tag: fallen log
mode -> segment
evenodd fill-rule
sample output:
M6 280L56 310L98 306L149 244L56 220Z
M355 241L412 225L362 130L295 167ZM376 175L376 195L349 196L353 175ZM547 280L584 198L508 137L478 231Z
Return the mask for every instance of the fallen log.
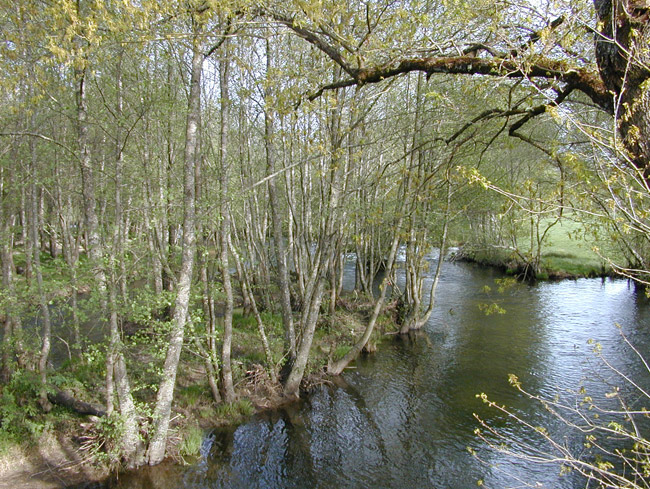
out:
M51 403L63 406L79 414L86 415L91 415L101 417L106 415L106 411L100 406L76 399L73 396L69 391L58 390L53 393L48 393L48 398Z

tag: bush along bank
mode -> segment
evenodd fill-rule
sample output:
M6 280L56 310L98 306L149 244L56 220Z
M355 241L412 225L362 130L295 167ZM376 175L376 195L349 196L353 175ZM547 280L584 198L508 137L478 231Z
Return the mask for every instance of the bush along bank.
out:
M525 281L553 280L604 277L615 276L614 271L601 260L597 260L592 257L585 257L570 251L559 251L549 250L541 254L539 261L516 250L507 248L478 247L466 245L459 248L452 258L453 260L469 262L498 269L509 275Z
M85 347L79 356L73 355L50 373L48 388L52 404L47 412L39 401L40 381L34 365L15 371L8 382L0 385L0 465L3 479L30 480L34 487L58 487L61 480L71 483L99 480L122 468L120 441L123 429L121 417L115 412L107 416L103 410L106 356L106 343L102 341ZM182 354L177 380L167 450L168 458L175 463L191 463L199 454L204 435L210 429L238 425L258 412L277 408L289 401L283 396L282 386L270 376L271 368L279 372L283 359L283 330L280 314L261 312L275 365L269 365L260 342L256 319L239 309L233 314L233 372L237 398L233 403L216 403L212 395L204 360L191 337L187 338ZM300 389L306 394L314 387L327 381L326 366L345 355L363 333L374 302L354 295L341 295L332 314L324 312L319 320L305 377ZM162 354L157 339L165 336L167 326L159 314L143 315L140 310L137 319L123 326L134 396L142 431L150 428L153 414L150 406L155 399L155 385L161 373L159 367ZM364 353L376 351L378 345L393 336L385 334L396 330L394 307L388 304ZM79 408L87 405L97 407L97 412L89 413ZM202 331L197 326L189 334L202 335ZM330 311L329 304L322 304L323 311ZM33 474L45 474L35 482Z

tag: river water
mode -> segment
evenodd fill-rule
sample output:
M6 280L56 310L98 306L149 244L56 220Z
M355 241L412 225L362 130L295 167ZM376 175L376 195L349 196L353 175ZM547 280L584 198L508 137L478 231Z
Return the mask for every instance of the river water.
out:
M585 279L529 285L517 283L500 292L495 280L503 278L498 272L463 263L445 263L437 295L436 310L422 334L383 343L377 353L362 359L334 385L320 387L301 405L256 417L234 430L210 433L205 439L202 459L187 468L161 467L124 475L111 488L269 488L433 488L464 489L477 486L478 481L491 488L526 487L566 488L585 487L576 474L560 475L560 466L538 463L491 449L473 433L478 426L474 413L508 436L508 445L530 455L533 448L545 449L533 432L475 397L482 392L536 426L544 426L554 438L580 453L585 437L575 432L509 385L508 374L516 374L525 388L534 394L571 400L573 393L582 386L596 402L607 403L608 382L620 383L620 378L592 352L591 339L598 341L609 364L648 385L647 373L632 350L622 341L621 332L643 353L649 353L650 308L644 295L624 280ZM506 312L487 315L481 307L495 303ZM628 396L634 409L643 401L631 390ZM476 458L469 453L468 447L476 451Z

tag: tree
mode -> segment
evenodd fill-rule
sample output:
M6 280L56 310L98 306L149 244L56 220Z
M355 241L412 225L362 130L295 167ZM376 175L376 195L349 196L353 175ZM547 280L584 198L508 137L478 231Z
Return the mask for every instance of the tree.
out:
M309 98L318 96L326 90L338 89L346 86L378 83L396 76L415 71L424 72L429 77L439 73L489 76L506 79L525 79L534 87L540 88L540 80L546 81L545 89L556 94L545 103L529 109L502 112L502 116L519 116L510 126L511 135L531 118L543 113L547 105L556 106L566 101L573 92L581 91L603 110L616 117L626 148L637 167L646 167L649 156L644 142L650 130L649 121L641 115L647 112L648 97L644 83L648 76L648 23L647 8L643 2L594 0L599 23L597 29L580 26L579 10L570 2L563 5L559 16L540 27L532 26L524 43L518 40L518 31L487 33L491 42L473 41L472 37L486 33L483 29L472 32L463 31L462 49L449 42L422 46L422 50L429 55L413 56L413 51L419 50L422 38L408 39L395 56L386 49L383 59L376 60L376 55L362 49L370 37L381 35L381 9L374 13L378 18L373 25L368 11L368 28L357 32L331 32L328 25L319 14L309 11L301 16L271 10L271 16L317 48L342 68L349 78L324 85ZM595 60L573 53L565 38L567 29L576 29L595 38ZM544 20L543 13L526 3L526 9ZM483 18L489 23L494 22L497 14L489 13ZM517 18L513 11L508 9L500 15ZM486 13L477 5L475 9L477 17ZM472 9L470 5L460 2L459 8ZM356 41L353 49L343 39ZM353 25L358 28L359 19ZM401 28L396 24L393 30Z
M439 74L478 75L495 78L495 84L522 90L518 99L504 97L505 106L484 110L461 128L452 139L480 123L501 117L509 135L525 141L548 155L544 142L523 131L527 122L546 113L557 114L559 119L572 113L571 108L583 106L586 101L613 118L613 134L597 134L585 125L577 129L590 138L600 151L612 152L634 171L640 172L642 180L647 179L650 158L647 142L650 131L648 112L648 38L650 31L647 5L643 2L595 0L592 8L580 2L567 2L557 5L523 2L503 4L458 2L437 10L436 3L420 9L414 4L374 5L365 9L355 5L344 14L330 4L328 14L305 8L299 13L283 7L267 7L268 15L307 41L343 70L348 78L325 84L306 95L306 99L313 99L328 91L354 85L361 86L377 83L411 72L424 72L428 78ZM639 248L634 264L616 266L633 277L642 252ZM422 30L411 29L399 20L404 17L422 21ZM643 228L636 217L628 215L632 229ZM389 41L388 34L403 39L398 45ZM502 28L504 18L517 27L509 29ZM642 195L648 191L646 182L640 182Z
M646 82L650 76L650 7L647 2L632 0L593 0L598 22L598 32L595 37L595 53L602 82L610 95L612 102L605 108L614 115L619 130L623 139L622 144L630 161L647 176L650 164L650 114L650 90Z
M189 86L190 90L188 102L184 159L183 184L184 191L183 206L183 242L181 268L177 283L177 294L175 303L173 323L165 360L163 379L159 386L154 414L155 430L148 448L147 460L150 465L155 465L161 462L165 456L168 429L179 361L184 339L185 328L187 320L195 255L195 170L198 145L198 129L200 117L201 89L201 78L205 56L202 47L201 31L203 27L203 21L198 14L193 14L191 20L194 31L191 49L192 56Z

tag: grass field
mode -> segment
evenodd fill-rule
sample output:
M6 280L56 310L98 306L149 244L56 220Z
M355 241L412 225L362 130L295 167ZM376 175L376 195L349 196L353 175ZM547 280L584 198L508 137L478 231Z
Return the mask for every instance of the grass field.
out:
M542 246L540 269L537 278L543 279L550 277L585 277L602 276L610 273L607 261L596 252L596 247L604 257L616 258L614 247L606 241L595 239L592 234L584 232L584 224L566 218L549 228ZM530 251L530 239L523 229L521 234L518 238L519 254L512 250L501 248L478 250L471 250L467 252L468 258L479 263L501 267L512 273L517 273L523 265L523 261L520 255L527 255ZM553 220L549 219L541 222L540 232L544 232L545 226L552 224Z
M580 276L593 276L602 275L608 272L606 261L594 251L594 246L608 253L609 244L602 242L596 242L592 236L585 235L582 224L569 220L562 220L550 229L546 237L542 250L541 268L551 273L560 272Z

